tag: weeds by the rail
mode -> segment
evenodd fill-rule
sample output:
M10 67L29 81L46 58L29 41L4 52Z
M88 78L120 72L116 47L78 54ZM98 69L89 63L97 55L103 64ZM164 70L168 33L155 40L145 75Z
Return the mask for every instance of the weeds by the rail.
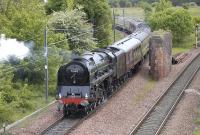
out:
M140 101L145 98L148 93L152 90L153 90L154 87L156 83L155 80L152 79L150 75L149 77L148 75L147 82L141 90L141 93L140 94L136 96L134 100L136 100L134 102L136 103Z
M198 107L196 111L196 119L194 121L196 128L193 133L193 135L200 135L200 107Z

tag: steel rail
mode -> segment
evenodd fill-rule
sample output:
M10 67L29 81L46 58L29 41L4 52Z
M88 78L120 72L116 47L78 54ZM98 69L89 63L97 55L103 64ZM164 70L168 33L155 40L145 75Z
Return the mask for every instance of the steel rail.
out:
M50 125L45 129L41 132L40 131L39 135L52 134L60 135L63 134L61 135L66 135L68 134L81 124L87 119L93 115L94 115L96 111L99 111L102 107L106 105L107 101L109 101L109 99L115 96L115 95L130 81L128 80L125 82L116 89L111 96L108 97L103 103L99 105L87 115L85 117L78 119L69 119L62 117ZM60 129L64 131L60 131L59 130L60 134L59 133L54 133L57 132L53 129L56 127L59 127L59 124L63 122L64 120L66 125L67 124L68 124L67 129L63 128L64 129ZM72 120L76 121L73 124ZM71 126L70 124L71 121Z
M183 96L184 91L188 86L199 69L200 67L200 54L198 54L195 58L190 61L188 65L183 68L178 74L176 78L170 85L163 93L158 99L156 102L148 111L142 118L139 122L129 134L130 135L138 134L147 135L158 135L165 124L170 115L171 114L181 98L182 94ZM164 102L163 100L169 95L172 90L172 93L174 89L175 89L176 91L177 87L182 87L177 83L183 78L180 77L183 77L184 73L186 74L189 69L193 71L189 72L191 76L188 79L185 84L182 84L183 88L179 89L178 94L178 95L171 93L171 97L169 98L176 98L171 100L173 100L174 101L170 101L174 103L170 106L167 107L171 108L166 110L169 112L163 112L168 114L165 115L163 113L163 115L161 114L163 105L165 105L166 107L166 102L165 104L161 104L160 107L159 106L160 103ZM155 120L155 117L162 117L162 121L160 124L159 121ZM192 66L194 65L191 64L195 63L196 61L197 63L197 64L193 66L197 66L193 70ZM171 102L167 100L166 101L168 105ZM176 87L173 88L173 86L177 86L175 85L179 85ZM155 121L150 121L151 119ZM155 125L156 123L160 125ZM157 115L155 115L156 113L157 110ZM149 128L147 127L150 126ZM159 111L160 109L160 113Z
M43 135L48 132L48 131L54 127L58 124L60 123L58 122L60 122L65 118L63 117L60 118L50 125L45 129L39 133L39 135Z

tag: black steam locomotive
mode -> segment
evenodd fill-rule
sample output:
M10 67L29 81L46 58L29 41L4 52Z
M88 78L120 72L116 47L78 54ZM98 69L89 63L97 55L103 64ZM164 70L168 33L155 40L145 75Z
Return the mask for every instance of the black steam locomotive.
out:
M59 103L62 107L64 115L67 116L75 112L82 111L86 113L93 109L103 101L107 97L112 94L115 89L131 75L135 67L139 65L147 54L149 50L149 45L150 29L147 25L140 21L136 21L135 19L129 19L130 25L134 25L136 29L132 34L125 38L105 48L95 50L91 52L86 53L79 57L74 59L67 64L60 67L58 72L57 87L57 98Z

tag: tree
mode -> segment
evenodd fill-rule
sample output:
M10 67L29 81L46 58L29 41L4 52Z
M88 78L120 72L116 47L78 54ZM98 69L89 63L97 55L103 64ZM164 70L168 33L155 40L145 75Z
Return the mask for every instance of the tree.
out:
M97 0L77 0L79 4L83 5L85 11L89 20L93 25L94 31L94 37L97 38L99 47L101 47L106 46L110 44L112 40L111 38L112 32L112 24L111 15L111 11L108 4L107 0L95 1Z
M111 42L112 28L111 11L109 6L107 0L95 1L97 0L74 0L71 2L69 2L73 0L70 0L68 2L65 0L60 0L59 2L56 0L49 0L49 2L47 4L46 9L47 13L51 13L54 11L63 11L65 12L69 7L69 5L71 5L71 9L75 9L79 8L79 5L83 6L83 11L87 14L87 18L89 21L89 22L93 24L94 32L94 38L96 38L98 42L99 47L102 47L110 44ZM74 4L69 4L69 3L73 3Z
M192 20L191 16L187 10L183 9L176 9L168 8L168 9L161 11L152 13L148 19L147 19L152 29L153 30L157 30L161 29L165 30L169 30L171 31L173 35L173 39L175 42L179 42L181 41L192 32Z
M194 26L198 24L199 26L200 24L200 16L197 16L193 17L193 22Z
M151 11L152 13L152 9L150 4L146 2L142 2L144 1L140 2L139 1L139 6L144 9L145 15L148 16Z
M163 11L171 7L172 7L172 5L170 1L168 0L161 0L156 4L155 9L156 12Z
M0 13L0 17L3 18L0 22L0 25L5 27L0 27L1 34L2 33L3 33L8 37L15 38L19 40L26 40L34 41L37 45L41 45L42 41L42 36L43 32L42 31L46 22L46 17L45 15L43 6L40 0L34 0L30 1L22 0L15 1L9 0L2 0L0 3Z
M71 10L73 11L64 12L62 11L53 13L50 18L48 24L49 28L52 29L66 29L62 31L55 31L55 33L63 33L65 36L66 41L65 39L63 42L68 42L68 43L70 50L72 50L77 53L81 53L87 50L91 50L91 49L95 48L95 44L94 40L92 33L92 25L89 24L85 19L85 15L83 12L76 10Z
M74 8L75 4L75 0L48 0L48 2L45 6L46 12L48 15L54 12L61 11L72 10Z

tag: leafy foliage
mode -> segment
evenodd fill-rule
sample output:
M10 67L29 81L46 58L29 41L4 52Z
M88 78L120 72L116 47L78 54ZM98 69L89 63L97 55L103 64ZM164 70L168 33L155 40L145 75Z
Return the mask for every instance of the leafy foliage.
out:
M193 18L193 22L194 26L198 24L200 25L200 16L196 16L194 17Z
M95 39L96 38L98 42L99 47L102 47L107 45L111 43L111 39L112 31L111 32L112 27L111 16L111 12L107 2L107 0L95 1L97 0L70 0L68 1L62 0L58 2L57 0L49 0L48 4L47 5L47 13L54 13L51 11L62 11L64 12L68 10L73 8L76 9L80 9L80 5L82 6L84 11L87 15L87 20L88 18L89 22L93 24L94 34L93 33ZM64 4L65 5L69 5L64 7L66 8L62 8ZM58 4L55 3L60 3ZM52 12L49 12L50 11Z
M77 53L81 53L86 50L90 50L96 47L98 42L98 46L104 46L109 44L111 40L110 38L111 34L111 12L106 0L97 1L95 0L48 0L47 4L40 0L34 0L30 1L24 0L0 0L0 26L0 33L4 33L7 37L16 39L22 41L29 41L33 42L30 49L31 52L29 56L22 60L18 59L14 57L10 57L9 61L0 63L0 82L4 85L0 85L0 127L3 122L11 122L16 119L16 114L25 114L29 111L32 111L37 108L35 101L39 97L43 97L44 89L44 54L43 50L44 30L46 24L48 24L48 50L49 82L49 91L50 95L54 95L55 93L57 75L57 71L60 65L70 60L71 53L70 49ZM54 30L57 29L68 29L67 30Z
M94 48L95 46L94 37L93 39L92 30L92 26L88 23L85 20L85 14L82 12L77 10L73 10L73 11L64 12L62 11L53 13L49 20L49 28L56 29L62 29L64 30L54 31L64 33L66 41L65 39L64 42L67 42L69 46L70 50L72 50L77 53L81 53L85 51L86 50L90 50Z
M71 10L74 8L75 4L75 0L48 0L48 2L45 6L46 12L48 15L54 12L62 11Z
M16 38L19 40L33 41L37 44L35 45L40 45L42 41L41 34L43 33L41 32L45 23L46 18L44 13L44 9L42 3L38 0L27 1L23 0L14 1L8 0L1 0L0 3L0 14L1 18L0 25L5 27L0 27L1 34L2 33L7 34L5 35L12 38Z
M156 4L155 9L156 12L163 11L171 7L172 7L172 5L170 1L168 0L161 0Z
M111 32L112 26L112 22L110 18L111 18L111 11L108 5L107 0L95 1L97 0L77 0L79 4L83 5L84 9L84 10L86 13L90 22L92 22L94 26L94 37L98 39L99 48L100 47L101 47L109 45L111 43L111 39L112 31Z
M144 1L140 2L139 1L139 6L144 9L145 15L149 15L150 12L152 12L152 9L150 4L146 2L142 2Z
M166 1L164 0L160 0L160 3L157 4L155 12L152 13L147 19L152 29L153 30L157 30L161 29L165 30L169 30L172 32L173 36L173 40L176 42L181 42L182 40L183 39L192 32L192 18L188 11L184 9L178 8L180 9L176 9L170 8L170 4Z
M0 123L11 122L12 120L12 115L15 113L13 113L11 108L1 100L0 101Z

